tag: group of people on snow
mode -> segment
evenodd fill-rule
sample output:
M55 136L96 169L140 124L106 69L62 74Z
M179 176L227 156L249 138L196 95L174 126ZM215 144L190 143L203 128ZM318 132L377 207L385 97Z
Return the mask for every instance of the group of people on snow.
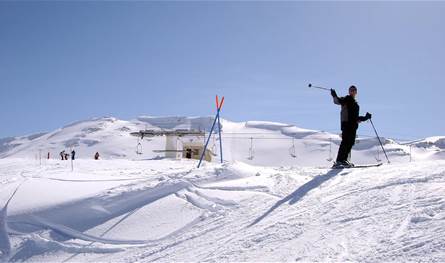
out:
M75 155L76 153L74 149L71 151L71 155L67 153L67 152L64 151L66 150L61 151L59 155L60 155L62 161L63 160L68 160L68 156L69 157L71 156L71 160L75 160ZM48 159L49 157L49 152L48 154Z
M76 153L74 149L71 152L71 154L69 154L64 150L59 153L61 160L68 160L69 157L71 157L71 160L75 160ZM100 154L99 156L99 152L96 152L94 156L95 161L96 160L99 160ZM48 154L47 158L50 159L50 152L48 152Z

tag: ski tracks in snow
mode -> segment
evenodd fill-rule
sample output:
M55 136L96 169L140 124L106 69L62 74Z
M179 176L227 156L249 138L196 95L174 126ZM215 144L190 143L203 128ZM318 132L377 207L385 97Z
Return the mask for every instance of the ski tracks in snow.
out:
M19 261L27 259L65 261L120 261L131 262L166 261L295 261L394 261L421 260L427 257L434 262L444 258L445 230L444 166L429 168L428 164L408 167L400 165L385 166L365 169L337 170L310 168L258 168L235 164L209 165L200 170L188 167L146 170L145 175L131 171L134 181L122 180L118 186L105 190L98 194L28 214L14 215L8 218L14 238L22 241L21 245L12 249ZM138 222L134 227L150 228L144 221L157 222L163 231L155 238L126 239L123 230L133 227L130 222ZM149 219L160 213L172 213L169 218L184 217L170 226L163 226L161 222ZM79 183L70 178L62 178L61 183ZM119 174L124 180L126 174Z
M299 171L301 176L308 176L312 178L296 187L295 191L279 199L266 195L254 195L240 204L239 208L220 219L218 228L200 237L196 237L193 242L194 258L183 257L193 247L184 243L176 246L174 251L166 250L156 256L164 261L175 260L228 261L270 260L275 261L291 261L295 260L312 261L365 261L421 260L427 258L437 262L444 258L444 213L445 205L443 195L444 172L429 171L421 172L425 167L416 169L390 166L358 170L332 175L327 169L324 174L318 170ZM431 193L432 188L437 190L437 196ZM387 173L386 169L399 171ZM151 261L152 257L143 258ZM214 227L215 222L208 226Z
M224 187L212 186L206 187L204 184L221 181L213 178L203 177L193 169L186 170L182 169L183 171L171 173L165 175L145 178L102 179L94 180L71 179L43 177L41 173L33 175L26 175L27 179L41 179L72 183L84 182L95 183L102 181L122 181L133 180L130 184L124 184L108 190L101 194L47 208L29 213L15 215L7 219L13 233L22 233L23 240L16 247L12 260L22 261L41 254L59 250L67 252L72 251L79 253L83 251L96 251L90 247L96 242L105 245L104 249L96 246L97 253L113 253L117 251L106 247L114 244L120 248L137 245L146 246L153 246L167 239L173 239L204 219L211 216L224 215L227 211L236 208L239 202L220 197L221 193L215 196L210 193L230 191L267 192L266 188L261 186L237 187ZM202 211L202 215L186 225L158 239L144 240L111 239L102 237L109 231L135 213L141 208L171 195L183 200ZM82 233L86 230L95 227L122 215L126 215L109 229L99 236ZM70 240L86 241L92 243L85 245L64 246L62 242ZM49 229L50 237L44 237ZM222 181L231 179L223 176ZM53 240L47 239L57 237Z

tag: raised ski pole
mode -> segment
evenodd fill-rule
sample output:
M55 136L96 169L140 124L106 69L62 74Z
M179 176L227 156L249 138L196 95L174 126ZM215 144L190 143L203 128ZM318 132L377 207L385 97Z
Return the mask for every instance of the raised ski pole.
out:
M330 91L330 89L318 86L315 86L310 83L308 85L309 88L315 88L325 90Z
M216 104L218 112L217 116L218 118L218 131L219 135L220 149L220 159L222 164L223 162L223 158L222 143L221 130L220 117L219 112L221 109L223 105L224 101L224 97L222 97L222 99L220 103L219 104L218 96L216 96Z
M215 126L217 120L219 120L219 115L224 99L224 97L223 97L220 105L219 102L217 102L217 112L215 117L210 131L205 146L201 155L200 160L198 164L198 168L200 168L200 166L204 157L206 150ZM222 149L222 145L220 144L221 150ZM220 137L220 142L221 143L221 139ZM218 101L218 97L217 100ZM221 159L222 161L222 158Z
M388 162L388 164L390 163L389 159L384 148L379 136L371 119L369 119L371 123L375 133L380 144L383 151Z

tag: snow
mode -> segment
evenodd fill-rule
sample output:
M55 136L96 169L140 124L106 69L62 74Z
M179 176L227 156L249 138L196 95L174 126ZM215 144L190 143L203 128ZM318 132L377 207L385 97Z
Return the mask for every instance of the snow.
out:
M444 150L445 148L445 136L437 136L433 137L429 137L423 140L413 143L416 147L425 147L423 148L433 147L437 149Z
M292 125L269 122L231 122L223 119L224 163L206 162L198 169L196 160L178 160L158 158L150 151L163 147L164 138L156 137L144 142L145 150L142 157L134 154L136 138L129 136L129 132L147 128L191 128L208 127L213 120L208 117L141 117L136 120L126 121L110 118L99 118L74 123L52 132L3 140L0 164L0 261L53 262L94 262L251 261L332 261L336 262L355 261L411 261L442 262L445 258L445 158L442 145L443 137L433 137L414 142L400 144L384 138L385 147L392 162L379 167L329 170L329 147L335 157L339 140L338 135L299 128ZM378 142L373 138L360 138L351 157L358 163L375 163ZM74 146L81 159L75 160L72 172L70 161L35 159L36 151L59 151L67 145ZM254 136L254 157L249 159L250 138ZM95 151L101 151L103 158L97 161L90 158ZM296 159L289 154L289 147L293 141Z
M102 159L124 159L128 160L159 159L164 157L161 151L165 149L165 137L160 136L156 137L146 138L140 141L129 133L147 129L187 129L204 130L208 132L213 122L213 117L183 117L179 116L165 117L141 116L134 120L127 121L110 117L96 118L72 123L52 132L10 138L0 139L0 158L22 158L45 159L49 152L51 159L58 159L60 151L64 150L68 153L75 149L77 158L88 159L93 158L95 153L99 152ZM231 162L240 161L251 165L274 166L287 166L291 165L306 166L330 166L337 152L341 139L339 135L325 132L301 128L293 125L281 123L260 121L234 122L222 119L223 154L224 160ZM439 136L408 143L398 143L391 139L381 138L390 160L398 162L408 162L414 160L444 159L445 151L444 146L444 137ZM353 161L357 163L373 163L377 161L386 161L377 138L359 137L352 151ZM220 155L218 139L214 136L210 142L209 147L216 155L213 159L218 160ZM181 137L180 141L186 142L189 137ZM136 154L139 146L143 154ZM195 139L204 141L204 137Z

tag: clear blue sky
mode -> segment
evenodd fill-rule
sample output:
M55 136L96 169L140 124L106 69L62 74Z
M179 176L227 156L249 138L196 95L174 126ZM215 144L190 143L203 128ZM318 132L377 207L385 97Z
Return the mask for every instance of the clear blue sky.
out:
M28 134L41 131L50 131L73 121L102 116L113 116L125 119L132 119L140 115L172 115L205 116L214 114L214 95L218 94L227 97L221 117L236 121L265 120L291 123L301 127L331 131L339 131L339 107L333 104L328 92L310 89L306 86L310 83L336 89L339 94L345 94L349 85L354 84L358 87L361 113L371 112L380 135L401 138L415 138L445 134L444 112L445 86L445 2L272 2L0 2L0 137ZM370 124L363 124L358 133L372 135Z

